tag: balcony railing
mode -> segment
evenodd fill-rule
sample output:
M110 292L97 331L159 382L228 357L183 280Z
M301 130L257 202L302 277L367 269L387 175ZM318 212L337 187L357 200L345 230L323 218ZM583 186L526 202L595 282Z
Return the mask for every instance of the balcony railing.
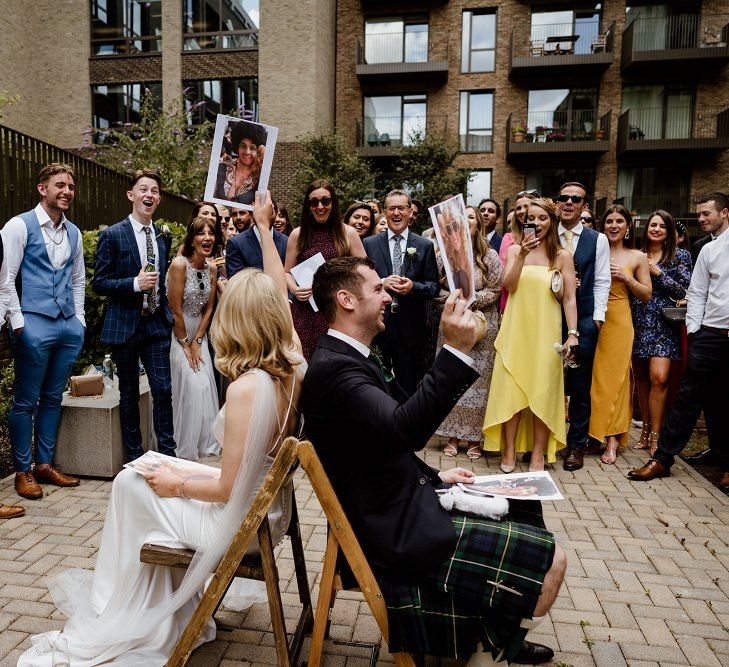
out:
M563 142L603 141L609 139L610 121L610 112L599 118L595 109L589 110L528 112L526 116L526 126L518 118L514 113L510 117L511 142L516 143L540 143ZM518 128L524 128L526 132L519 132Z
M183 47L185 51L214 50L243 49L248 49L257 48L259 38L257 30L240 30L238 31L224 31L193 33L188 33L184 35Z
M614 199L612 204L619 204L625 206L631 213L637 228L645 227L652 212L658 209L666 210L676 218L695 217L691 198L686 195L679 195L672 193L667 193L656 195L628 196Z
M607 23L597 20L592 22L559 24L537 25L527 28L515 27L512 32L512 56L538 58L562 55L589 55L612 52L613 46L614 23Z
M396 153L401 147L411 145L416 139L431 133L445 134L447 122L446 117L425 115L427 116L393 117L382 117L366 118L362 121L357 120L356 129L356 144L364 154L379 155L388 155Z
M655 69L663 69L666 76L671 76L671 70L665 71L666 65L685 68L692 67L698 62L709 64L713 62L720 64L729 60L729 14L700 15L696 14L684 14L661 18L637 18L628 24L623 34L621 67L625 71L635 70L648 67L650 63Z
M356 52L356 73L361 81L370 80L378 83L385 79L398 77L398 83L402 83L404 77L420 85L430 82L442 83L446 81L448 76L448 45L445 49L444 59L435 60L429 50L426 32L420 33L368 35L364 40L358 37Z

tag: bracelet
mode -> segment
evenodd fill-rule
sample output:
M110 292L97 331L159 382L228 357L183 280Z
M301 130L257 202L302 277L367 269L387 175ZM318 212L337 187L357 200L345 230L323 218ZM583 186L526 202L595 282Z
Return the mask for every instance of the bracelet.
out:
M635 288L636 285L638 285L638 283L637 279L634 279L634 282L630 287L631 290Z
M189 339L189 337L187 334L183 339L177 338L178 343L183 346L188 343Z
M181 481L180 490L181 498L188 499L190 498L186 496L184 490L184 483L188 480L184 479Z
M573 335L578 338L580 337L580 334L578 330L572 329L570 330L568 330L567 333L569 335Z

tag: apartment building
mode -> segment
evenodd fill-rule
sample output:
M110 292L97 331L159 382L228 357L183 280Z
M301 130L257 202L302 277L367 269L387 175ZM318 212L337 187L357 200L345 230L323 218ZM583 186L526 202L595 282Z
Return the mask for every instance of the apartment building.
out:
M487 195L508 203L519 190L534 188L551 196L566 179L585 182L599 209L615 199L643 217L659 205L682 217L692 213L691 197L708 190L729 190L729 8L725 0L667 2L643 0L620 0L556 2L552 0L387 0L339 0L337 22L336 127L349 143L386 170L397 160L398 150L418 132L438 132L460 145L459 165L475 170L468 197L473 201Z

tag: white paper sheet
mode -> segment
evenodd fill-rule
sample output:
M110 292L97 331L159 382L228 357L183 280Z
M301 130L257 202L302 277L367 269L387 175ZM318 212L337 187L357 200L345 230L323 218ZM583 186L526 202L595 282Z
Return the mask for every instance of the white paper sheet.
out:
M290 272L296 281L299 287L312 288L314 275L317 269L326 261L321 252L319 252L308 259L293 267ZM319 311L312 295L308 300L315 313Z

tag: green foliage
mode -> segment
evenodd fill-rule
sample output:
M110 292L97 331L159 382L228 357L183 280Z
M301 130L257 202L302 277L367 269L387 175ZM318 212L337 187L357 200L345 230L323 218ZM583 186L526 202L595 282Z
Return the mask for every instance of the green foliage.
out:
M86 284L85 307L86 329L85 342L74 369L73 373L80 373L91 364L100 365L104 356L110 350L100 342L104 318L106 297L99 296L92 290L92 281L95 270L96 251L99 234L106 227L82 232L83 251L86 270ZM175 256L184 238L186 231L186 226L161 219L154 222L158 227L167 226L172 237L171 257ZM0 379L0 388L3 380Z
M371 196L375 189L376 172L368 162L358 154L348 149L342 137L331 132L321 135L306 135L299 142L306 154L296 168L292 188L289 194L289 201L293 202L293 215L298 219L297 206L308 186L314 179L326 179L334 186L342 208L355 200Z
M459 152L458 147L451 144L441 135L430 133L426 135L421 132L416 132L411 135L407 146L402 147L394 174L387 180L385 190L381 194L382 199L388 190L395 188L407 190L414 197L422 201L426 209L442 200L447 195L455 195L461 193L465 195L470 175L469 171L456 168L454 164ZM430 227L428 215L424 215L419 217L421 226Z
M204 191L213 132L213 122L206 121L199 125L188 125L186 112L181 108L163 110L156 107L153 96L148 94L144 97L140 110L140 120L136 123L129 123L110 130L103 143L96 148L95 161L121 173L130 173L138 169L147 168L155 169L161 174L165 190L191 199L202 199Z
M0 428L6 429L9 412L11 407L14 394L14 364L10 362L0 368Z
M20 99L20 95L12 95L6 91L0 91L0 122L3 118L3 114L2 107L7 106L14 104Z

